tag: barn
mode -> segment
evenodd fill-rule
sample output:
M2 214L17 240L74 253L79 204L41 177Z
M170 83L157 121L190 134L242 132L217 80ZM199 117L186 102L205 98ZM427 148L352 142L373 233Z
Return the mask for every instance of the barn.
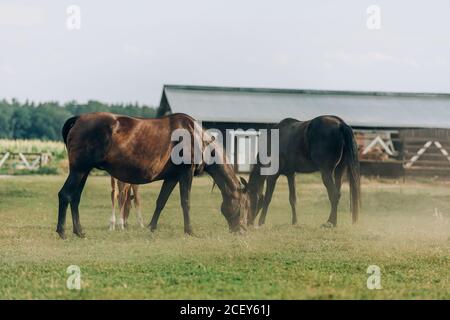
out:
M238 172L248 172L251 168L251 161L256 155L259 130L268 128L285 118L290 117L305 121L320 115L331 114L340 117L353 127L357 139L362 170L363 174L372 175L402 176L407 175L447 175L450 171L450 94L345 91L276 89L254 88L164 85L157 116L180 112L188 114L201 121L204 127L218 129L225 135L227 129L237 130L231 132L231 157Z

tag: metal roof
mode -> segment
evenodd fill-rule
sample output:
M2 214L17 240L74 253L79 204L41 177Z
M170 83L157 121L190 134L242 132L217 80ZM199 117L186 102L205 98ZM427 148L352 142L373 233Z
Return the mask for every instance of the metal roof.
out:
M359 127L408 128L450 128L450 94L428 93L363 92L353 91L296 90L284 89L267 89L245 88L191 86L164 85L159 113L186 113L199 120L220 122L257 123L276 123L285 118L292 117L301 120L306 120L325 114L338 116L351 125Z

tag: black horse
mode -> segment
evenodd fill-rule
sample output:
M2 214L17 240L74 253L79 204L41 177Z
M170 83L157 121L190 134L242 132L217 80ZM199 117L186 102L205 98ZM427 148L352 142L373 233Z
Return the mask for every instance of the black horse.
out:
M296 194L295 173L309 173L320 171L323 182L326 187L331 205L331 213L325 227L332 227L337 225L337 208L341 193L342 178L346 168L350 185L350 204L353 223L357 222L360 205L360 173L356 142L354 138L353 131L343 120L335 116L321 116L308 121L301 122L295 119L289 118L283 120L272 128L279 130L279 169L276 174L265 176L261 175L262 165L258 154L257 163L251 171L248 187L251 200L251 208L248 222L252 225L262 207L262 213L259 220L259 225L264 224L268 208L271 201L277 179L281 175L287 176L289 188L289 199L292 210L292 224L297 224L296 203ZM264 181L266 184L266 192L263 196Z

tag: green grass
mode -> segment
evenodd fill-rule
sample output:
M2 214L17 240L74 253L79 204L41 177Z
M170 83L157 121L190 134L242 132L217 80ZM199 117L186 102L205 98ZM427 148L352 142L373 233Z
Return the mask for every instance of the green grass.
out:
M442 182L427 182L363 181L363 212L358 226L352 226L348 206L348 188L345 184L338 219L338 228L331 230L319 228L327 220L329 204L324 188L316 175L298 176L299 210L299 226L291 226L286 179L280 179L267 219L266 226L253 230L242 236L233 235L228 232L225 220L219 212L221 199L218 191L210 192L212 183L208 177L197 178L194 183L191 216L195 237L184 236L178 192L174 193L160 219L158 232L152 233L137 226L134 211L132 211L128 230L109 232L108 227L110 212L109 178L90 176L81 203L81 221L87 236L84 240L71 235L71 221L69 212L67 229L69 238L63 242L54 231L57 217L57 192L66 178L61 176L30 176L0 177L0 299L134 299L353 299L450 299L450 185ZM151 218L160 183L142 186L143 211L146 222ZM74 264L81 268L82 288L79 292L66 289L67 267ZM382 290L367 290L367 267L374 264L381 268ZM442 213L442 220L434 217L435 207Z

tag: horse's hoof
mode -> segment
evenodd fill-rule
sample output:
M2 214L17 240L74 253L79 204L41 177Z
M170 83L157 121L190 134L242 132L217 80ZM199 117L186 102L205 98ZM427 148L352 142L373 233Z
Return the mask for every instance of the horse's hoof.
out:
M336 226L330 222L327 222L323 224L320 226L323 228L331 229L329 228L333 228Z
M64 231L57 231L58 234L61 239L65 240L67 237Z
M75 235L80 238L85 238L85 233L81 232L74 232Z

